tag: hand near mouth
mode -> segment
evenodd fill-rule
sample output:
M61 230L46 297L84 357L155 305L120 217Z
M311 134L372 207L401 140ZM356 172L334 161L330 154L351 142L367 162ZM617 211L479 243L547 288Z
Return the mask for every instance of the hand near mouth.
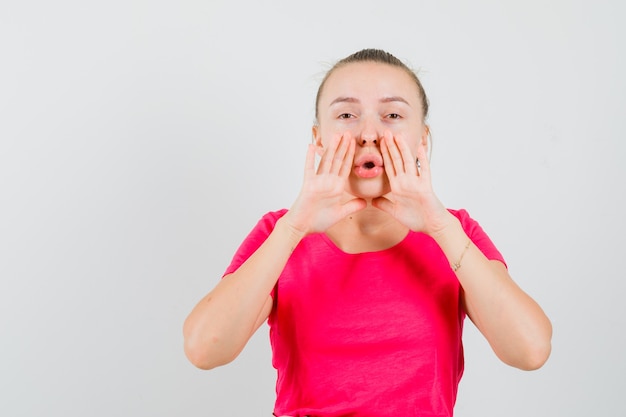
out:
M372 205L390 214L400 222L414 231L422 232L432 235L443 229L448 223L450 214L436 196L432 188L430 167L425 148L421 143L417 149L417 160L412 154L410 148L404 140L393 136L386 131L381 141L381 151L387 176L392 191L385 197L378 197L372 201ZM418 169L417 161L418 159L420 164Z
M364 199L356 198L344 203L346 183L352 169L356 145L350 133L346 133L340 137L334 138L322 155L318 168L315 170L315 146L310 144L306 159L303 185L298 197L284 218L295 229L304 235L324 231L345 217L366 207L367 203Z

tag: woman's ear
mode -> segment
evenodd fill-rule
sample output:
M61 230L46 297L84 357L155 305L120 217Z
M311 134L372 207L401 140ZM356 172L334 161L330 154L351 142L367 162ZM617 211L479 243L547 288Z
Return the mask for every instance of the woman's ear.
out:
M430 135L430 129L428 125L424 125L424 128L421 137L421 144L425 149L427 154L430 154L430 139L429 141Z
M321 137L321 133L318 125L313 125L312 130L312 141L316 148L316 154L320 156L322 156L324 149Z
M321 133L318 125L316 124L312 126L312 141L314 145L322 147L321 137Z

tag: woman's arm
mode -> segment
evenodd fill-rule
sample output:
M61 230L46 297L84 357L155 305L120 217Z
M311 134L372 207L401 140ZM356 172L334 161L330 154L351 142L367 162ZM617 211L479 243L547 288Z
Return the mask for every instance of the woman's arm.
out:
M289 257L302 237L302 233L289 226L284 217L278 220L274 229L262 245L235 272L224 277L211 292L197 304L185 321L183 329L185 354L194 365L202 369L210 369L230 362L237 357L253 334L267 318L272 308L272 299L270 294Z
M432 236L442 249L451 264L461 265L455 271L463 289L465 306L469 317L485 337L498 357L507 364L525 370L532 370L541 367L550 356L552 329L550 321L538 304L519 287L511 278L506 268L501 262L488 260L483 254L469 239L457 218L450 214L448 225Z

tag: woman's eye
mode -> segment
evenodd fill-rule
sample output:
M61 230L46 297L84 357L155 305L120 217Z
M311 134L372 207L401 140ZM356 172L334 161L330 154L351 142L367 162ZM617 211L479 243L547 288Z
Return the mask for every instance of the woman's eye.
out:
M342 113L344 114L340 114L338 118L341 119L349 119L355 117L352 114L348 113Z
M392 119L399 119L402 117L398 114L396 113L392 113L387 115L387 118Z

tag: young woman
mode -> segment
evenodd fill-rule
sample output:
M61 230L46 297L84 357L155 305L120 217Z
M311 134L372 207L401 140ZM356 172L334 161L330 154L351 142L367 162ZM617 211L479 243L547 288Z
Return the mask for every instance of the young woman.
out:
M462 327L466 314L486 338L497 356L508 365L527 370L539 368L548 358L551 347L551 324L541 308L512 281L499 250L466 211L446 209L433 192L428 156L428 101L418 77L404 63L385 51L367 49L339 61L327 74L318 92L313 140L307 152L302 190L290 209L267 213L241 245L220 283L196 305L184 324L185 351L192 364L206 370L235 360L255 331L268 319L277 383L276 416L452 416L459 381L463 372Z

